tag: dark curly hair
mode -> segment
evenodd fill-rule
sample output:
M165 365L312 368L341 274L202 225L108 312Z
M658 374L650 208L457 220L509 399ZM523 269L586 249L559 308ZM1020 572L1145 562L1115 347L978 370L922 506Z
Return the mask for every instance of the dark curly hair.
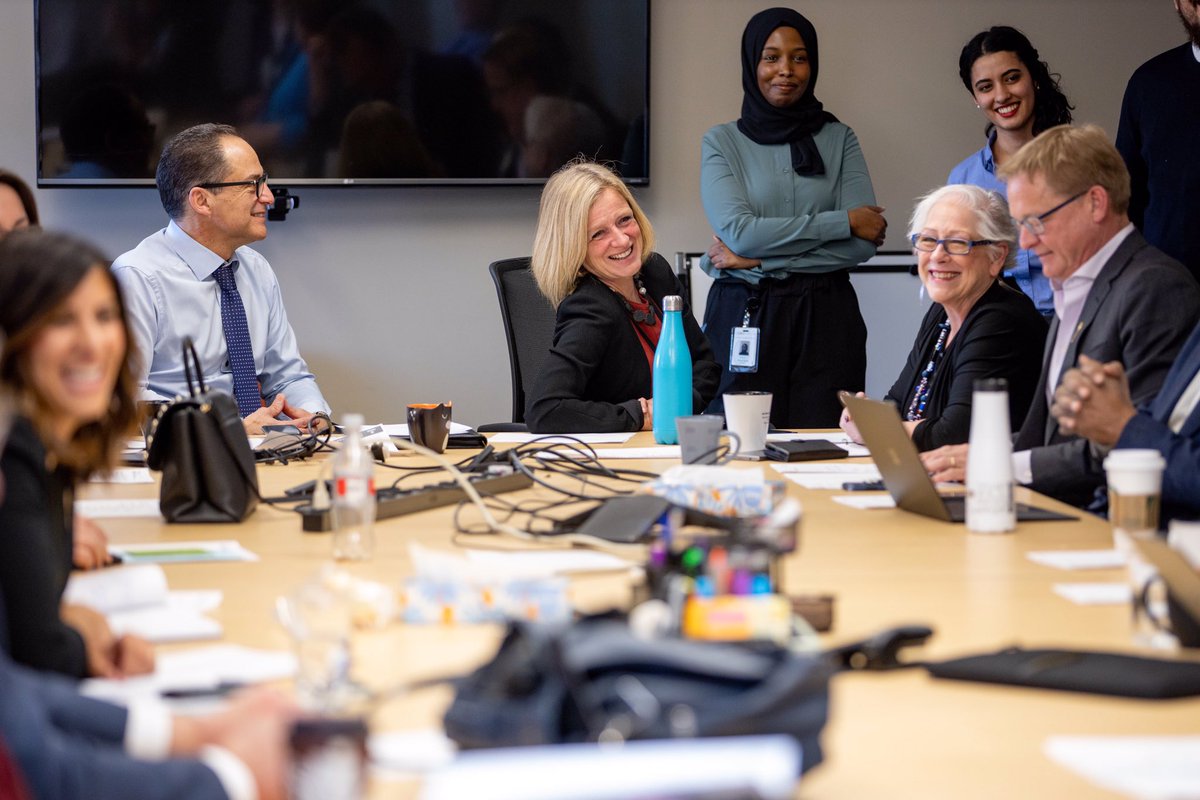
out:
M1033 134L1037 135L1049 128L1062 124L1070 124L1073 119L1072 112L1074 108L1060 87L1058 74L1051 73L1047 63L1041 60L1038 52L1023 33L1009 26L994 26L975 35L962 49L959 60L959 73L964 86L973 94L971 82L971 70L976 60L985 55L1001 52L1013 52L1027 69L1033 81L1035 92ZM990 136L994 125L989 122L985 129L985 134Z

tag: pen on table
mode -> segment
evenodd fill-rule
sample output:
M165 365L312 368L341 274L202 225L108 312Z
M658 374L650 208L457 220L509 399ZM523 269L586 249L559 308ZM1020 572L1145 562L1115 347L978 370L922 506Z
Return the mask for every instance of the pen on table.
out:
M245 687L244 683L236 681L223 681L216 684L206 686L184 687L160 690L160 696L169 699L181 699L222 696Z

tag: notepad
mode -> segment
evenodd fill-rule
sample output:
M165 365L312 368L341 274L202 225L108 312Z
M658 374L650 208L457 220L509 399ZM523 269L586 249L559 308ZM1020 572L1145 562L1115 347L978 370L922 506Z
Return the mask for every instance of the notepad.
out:
M80 692L89 696L124 704L136 699L161 697L163 692L196 691L237 684L244 685L293 677L297 670L296 656L291 652L256 649L237 645L219 644L178 651L160 653L157 658L155 671L149 675L115 679L90 679L80 682Z
M64 602L87 606L105 615L112 631L117 635L133 634L155 643L162 643L217 638L223 633L221 624L203 614L218 607L222 598L221 591L170 591L162 568L152 563L135 566L116 567L71 575L64 592Z
M1127 559L1124 553L1114 549L1102 550L1038 551L1027 552L1026 557L1035 563L1063 570L1110 569L1124 567Z
M1139 798L1200 798L1200 735L1175 736L1053 736L1047 739L1043 748L1048 757L1096 785L1110 791Z
M78 514L92 519L111 518L157 518L161 517L158 499L90 499L76 501L75 510Z
M153 483L153 479L148 469L144 467L130 467L128 468L117 468L108 473L102 473L93 477L90 482L95 483L130 484L148 484Z
M259 557L234 540L205 541L110 545L108 550L127 564L246 561L258 561Z

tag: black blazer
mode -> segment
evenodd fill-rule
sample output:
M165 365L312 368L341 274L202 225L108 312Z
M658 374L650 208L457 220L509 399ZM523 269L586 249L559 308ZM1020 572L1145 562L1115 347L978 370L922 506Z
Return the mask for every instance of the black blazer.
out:
M1103 362L1117 360L1124 364L1134 405L1148 405L1159 391L1170 368L1200 314L1200 286L1182 265L1149 244L1136 229L1123 241L1101 271L1089 293L1064 358L1063 371L1075 365L1081 353ZM1101 462L1090 449L1087 440L1063 433L1050 413L1045 396L1047 381L1057 387L1062 375L1047 376L1058 325L1056 318L1047 336L1042 373L1026 420L1015 440L1014 450L1031 450L1032 489L1080 507L1086 507L1104 482Z
M529 397L526 418L530 431L541 433L640 431L643 423L638 397L652 398L652 371L626 308L614 292L591 274L585 274L574 291L558 307L553 342ZM652 253L640 271L648 295L660 309L665 295L684 295L683 326L693 363L693 411L700 414L716 393L720 372L708 342L696 322L682 287L664 258Z
M81 636L59 618L59 605L72 566L73 546L73 482L65 470L47 471L46 451L29 420L17 418L0 462L6 487L0 511L0 589L8 614L8 639L4 643L13 660L39 670L53 671L76 677L86 676L86 656Z
M974 380L984 378L1005 378L1008 383L1010 430L1017 431L1023 422L1039 378L1041 363L1038 355L1043 349L1047 327L1045 320L1027 296L996 281L977 301L965 317L961 328L945 351L931 379L924 420L915 427L912 438L919 450L926 451L945 445L968 441ZM902 414L907 410L938 337L938 326L948 318L942 305L934 303L926 313L905 366L885 398L896 404Z

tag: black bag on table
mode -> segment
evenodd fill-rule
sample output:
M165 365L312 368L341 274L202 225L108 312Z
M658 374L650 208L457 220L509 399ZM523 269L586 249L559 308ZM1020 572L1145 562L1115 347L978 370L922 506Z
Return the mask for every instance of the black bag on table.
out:
M518 623L511 625L494 659L458 683L456 695L444 718L445 733L463 748L520 746L590 741L773 734L791 734L802 746L802 771L815 766L823 759L818 737L828 718L828 680L833 668L816 656L797 654L774 645L706 642L672 638L645 640L635 637L622 617L597 616L563 627Z
M259 496L255 459L244 429L236 401L226 393L207 390L197 355L190 337L184 341L184 365L190 394L162 407L151 425L147 438L146 464L152 469L162 471L160 509L166 521L174 523L241 522L256 508Z

